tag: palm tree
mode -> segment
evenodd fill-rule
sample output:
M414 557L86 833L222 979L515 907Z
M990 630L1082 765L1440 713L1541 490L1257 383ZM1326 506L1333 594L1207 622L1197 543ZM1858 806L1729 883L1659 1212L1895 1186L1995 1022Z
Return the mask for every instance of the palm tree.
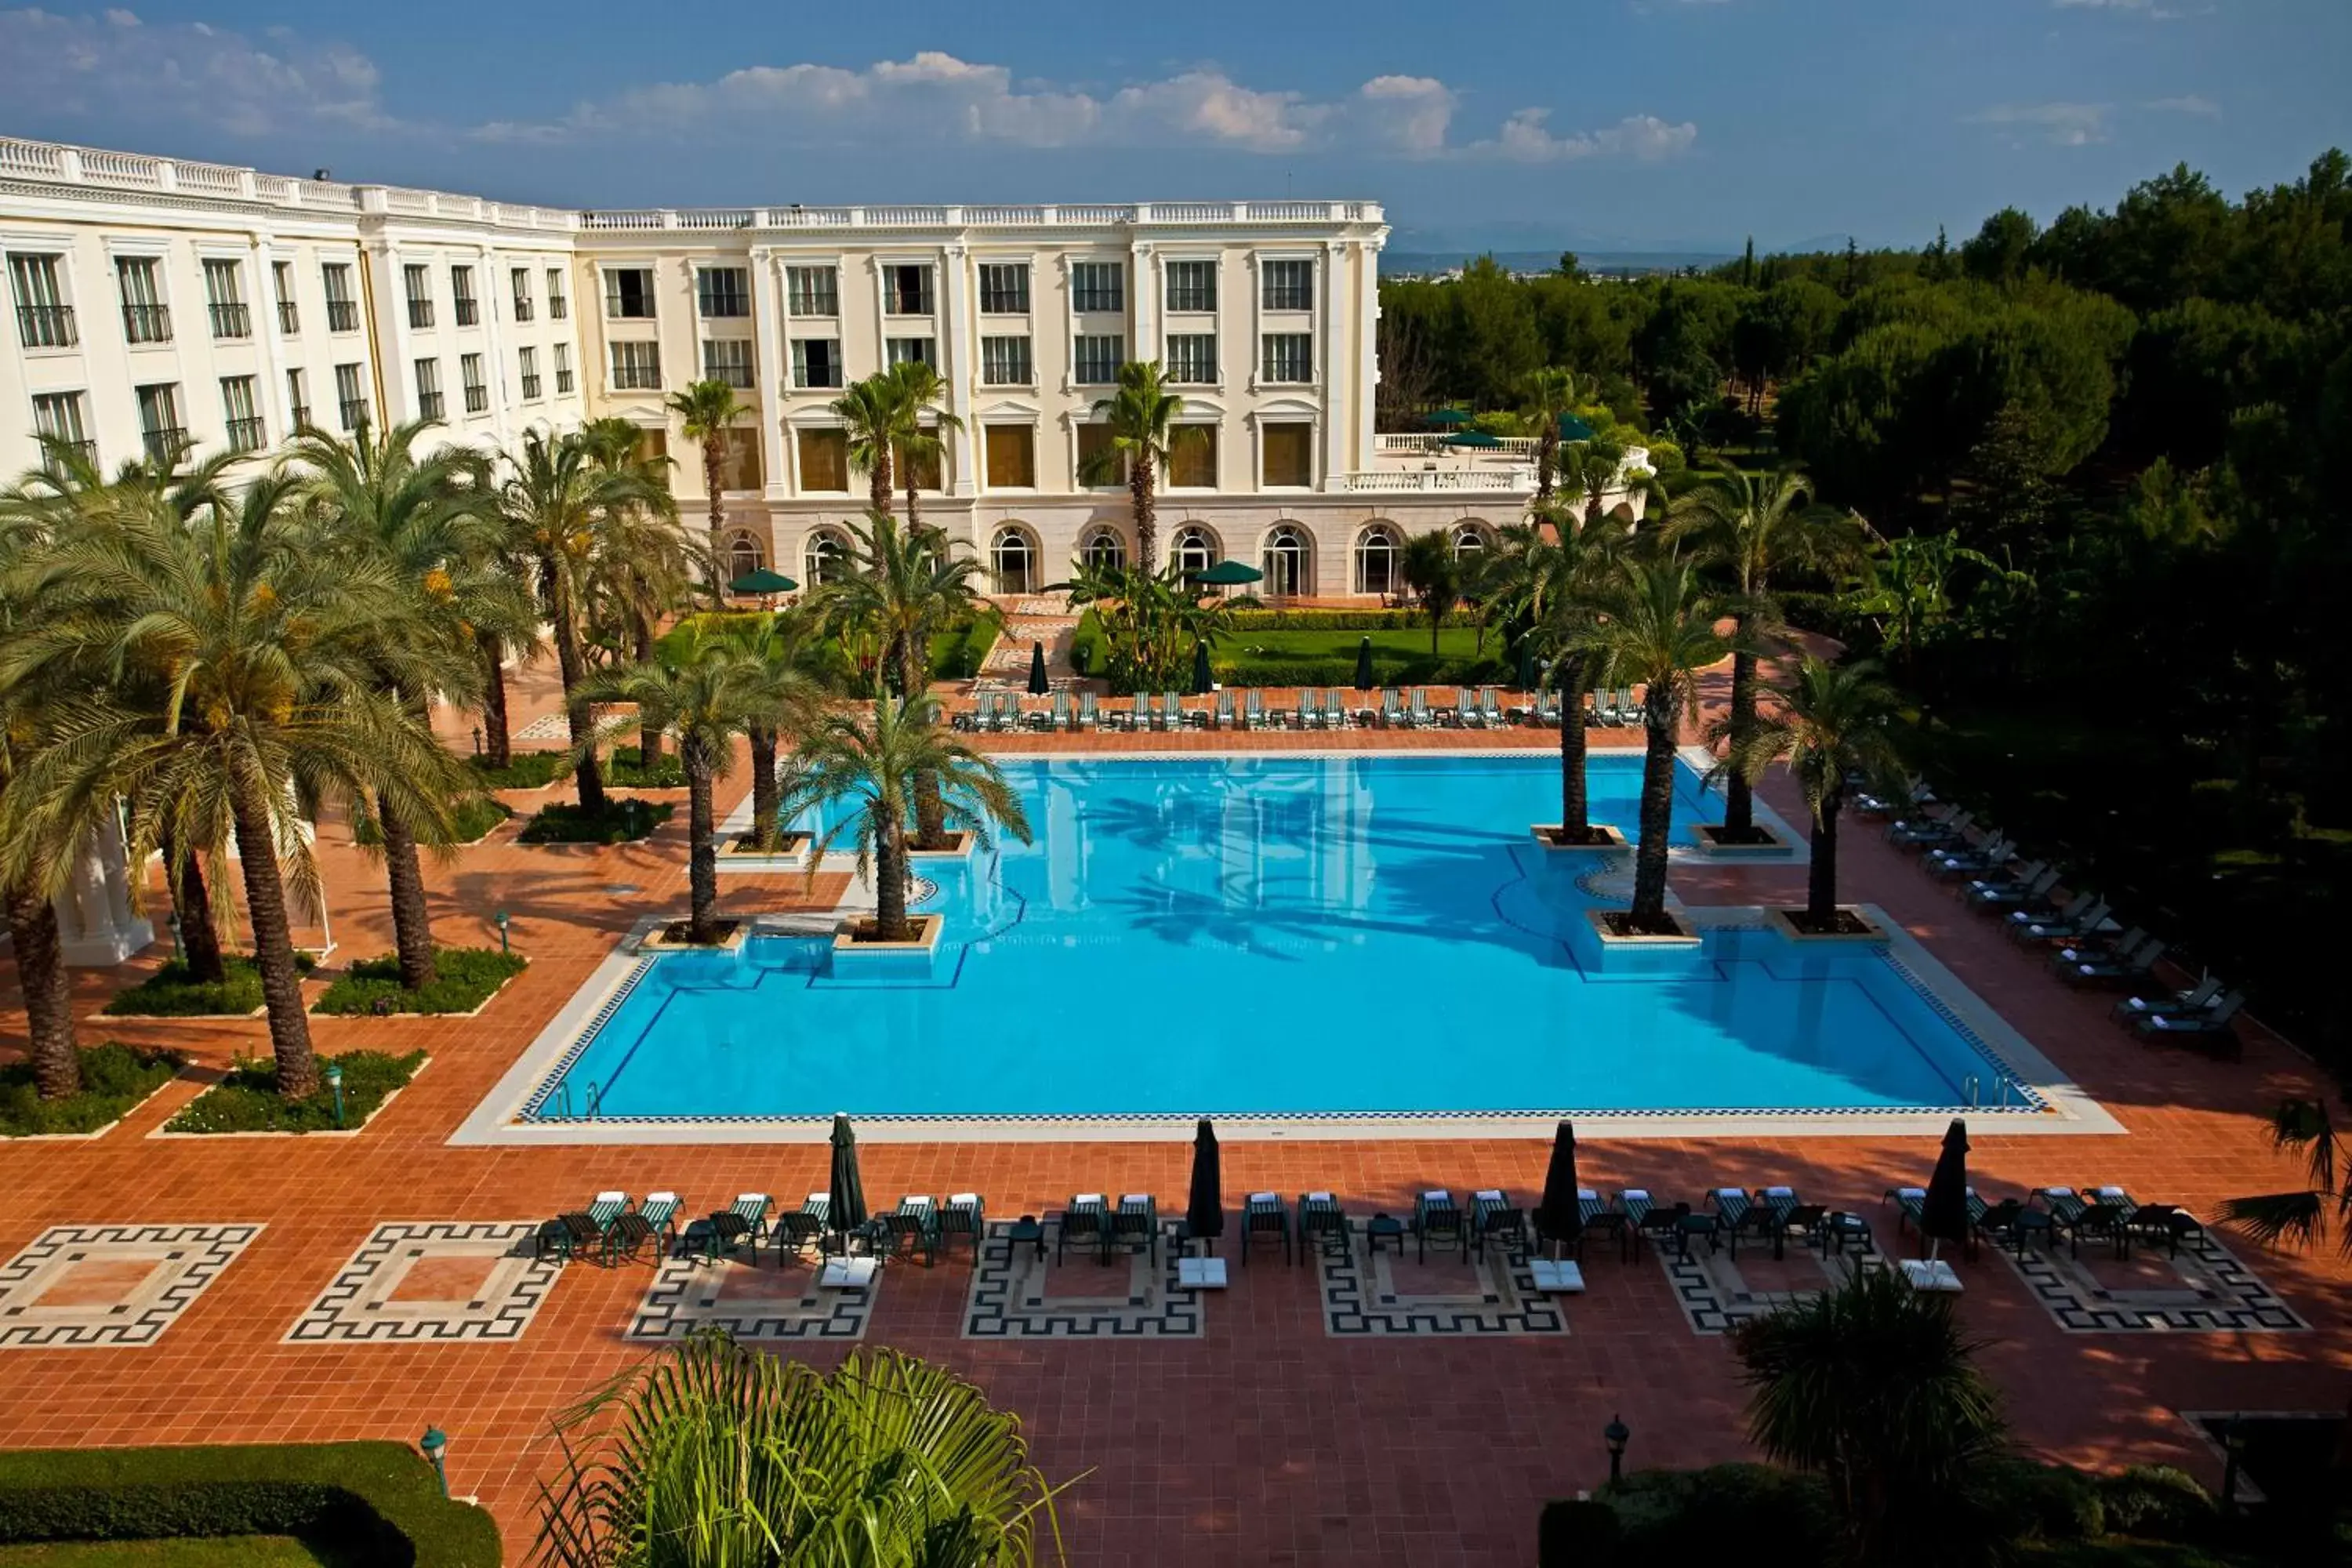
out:
M1782 468L1762 477L1734 469L1714 475L1672 501L1662 537L1694 547L1702 560L1726 573L1735 592L1729 607L1745 642L1780 634L1784 621L1772 580L1794 569L1843 571L1862 558L1866 534L1852 513L1813 504L1811 481L1799 468ZM1756 726L1758 654L1751 650L1734 653L1727 736L1730 752L1739 752ZM1736 768L1729 773L1721 840L1734 844L1755 840L1752 792L1748 776Z
M716 581L719 567L700 544L677 528L675 510L664 485L661 503L643 502L606 509L593 524L589 551L586 601L593 606L591 619L602 624L615 647L627 645L635 662L652 662L662 620L685 603L696 580ZM648 719L639 724L640 768L650 769L663 752L663 730Z
M805 607L797 607L752 620L726 623L721 631L738 644L754 666L764 694L755 715L746 725L752 771L753 843L761 853L773 851L780 832L782 795L778 773L779 742L786 723L806 724L818 683L807 656L818 623Z
M1114 692L1164 691L1186 679L1197 644L1214 645L1229 632L1233 618L1220 599L1173 564L1160 572L1136 566L1097 567L1083 561L1074 563L1074 579L1063 585L1072 608L1092 607L1102 626L1108 648L1107 672Z
M1584 525L1591 528L1603 521L1603 503L1610 491L1640 487L1648 477L1644 470L1628 470L1625 466L1626 451L1622 445L1595 437L1592 440L1564 443L1557 456L1558 484L1564 495L1582 500Z
M1535 424L1537 430L1537 486L1531 510L1541 512L1552 500L1556 463L1560 445L1560 419L1575 408L1580 389L1574 373L1563 367L1545 366L1535 370L1528 377L1523 400L1523 416Z
M1730 653L1737 643L1715 630L1719 608L1692 564L1671 552L1625 563L1593 595L1594 624L1571 640L1600 658L1607 678L1620 684L1643 685L1645 744L1633 900L1623 926L1630 934L1675 931L1664 910L1676 749L1682 716L1696 712L1696 674ZM1564 724L1575 719L1563 710Z
M886 372L868 376L848 385L828 406L844 423L850 467L869 477L868 513L889 513L894 500L892 454L898 426L898 384Z
M1157 568L1155 487L1160 470L1167 467L1178 447L1193 446L1208 438L1203 426L1179 424L1184 399L1168 390L1159 362L1129 362L1119 366L1115 395L1094 405L1092 418L1107 426L1108 440L1082 465L1080 478L1087 484L1107 484L1123 477L1129 486L1137 540L1137 564L1147 573Z
M1525 618L1528 634L1551 660L1550 681L1560 702L1561 818L1556 842L1572 847L1596 841L1590 819L1587 772L1588 742L1580 710L1595 657L1582 640L1595 625L1595 595L1609 580L1623 548L1624 536L1614 529L1580 526L1572 510L1553 501L1542 514L1553 524L1549 538L1535 535L1504 556L1509 569L1500 590L1506 616Z
M1800 664L1793 685L1780 693L1780 710L1759 718L1743 739L1734 742L1726 766L1752 784L1772 763L1784 762L1797 781L1812 818L1806 922L1810 930L1825 932L1836 930L1838 827L1847 777L1856 773L1875 781L1895 778L1901 766L1891 728L1900 701L1872 660L1835 665L1809 655Z
M2285 1240L2306 1247L2327 1234L2333 1214L2338 1251L2352 1258L2352 1162L2346 1158L2326 1100L2315 1097L2290 1099L2281 1103L2272 1115L2271 1137L2274 1149L2302 1154L2306 1165L2305 1190L2228 1200L2222 1206L2223 1219L2270 1247Z
M149 497L58 542L40 576L47 614L11 647L10 679L39 675L77 685L79 694L58 716L51 744L16 781L31 797L35 826L79 833L119 798L127 803L134 865L165 836L219 858L234 835L281 1092L291 1099L315 1092L319 1082L292 946L288 889L315 904L319 872L299 819L315 802L384 800L402 819L446 835L448 803L461 786L458 765L408 705L383 689L379 650L412 623L415 596L382 559L324 553L291 515L289 479L276 474L252 481L236 510L215 504L189 522Z
M683 436L700 446L707 501L709 580L714 608L721 602L722 584L718 578L718 563L723 559L722 536L725 521L721 479L724 468L727 433L750 409L736 397L734 388L720 379L696 380L667 401L668 409L680 416Z
M1443 530L1433 530L1407 540L1399 566L1404 582L1414 592L1430 621L1432 658L1439 653L1441 630L1445 616L1462 597L1463 570L1452 542Z
M910 531L920 527L919 492L920 477L926 467L937 467L944 450L940 431L963 427L957 415L935 406L946 395L946 384L932 365L921 360L905 359L884 373L890 388L887 405L890 413L890 444L906 500L906 525Z
M813 848L811 870L845 834L856 842L858 872L877 888L876 940L897 942L908 940L908 826L916 775L928 772L939 777L944 822L950 826L967 829L986 847L992 826L1001 826L1023 844L1030 843L1030 829L1019 799L992 762L957 742L940 724L938 705L926 698L884 697L877 699L869 721L840 713L827 718L803 743L795 759L804 803L854 800L856 809L833 824Z
M1973 1360L1979 1344L1962 1332L1952 1297L1914 1290L1890 1269L1855 1270L1845 1284L1749 1321L1735 1331L1733 1343L1749 1389L1748 1428L1751 1440L1769 1459L1823 1475L1862 1564L1936 1561L1941 1557L1932 1533L1955 1528L1955 1507L1972 1471L2003 1454L2005 1432L1998 1388Z
M856 1347L829 1373L708 1332L624 1373L556 1423L564 1461L553 1486L543 1483L537 1560L559 1568L613 1568L618 1564L874 1563L950 1568L1028 1568L1041 1560L1040 1533L1061 1561L1054 1489L1029 1462L1017 1415L992 1408L977 1386L896 1350Z

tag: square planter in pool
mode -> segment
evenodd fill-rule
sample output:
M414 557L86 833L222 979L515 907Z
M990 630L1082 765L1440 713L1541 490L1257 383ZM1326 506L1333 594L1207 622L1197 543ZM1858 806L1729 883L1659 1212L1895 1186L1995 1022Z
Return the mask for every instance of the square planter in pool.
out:
M930 975L946 922L938 913L909 916L915 936L907 942L880 942L859 939L852 932L866 921L844 921L835 931L831 955L832 972L835 977L854 976L859 979L926 979Z

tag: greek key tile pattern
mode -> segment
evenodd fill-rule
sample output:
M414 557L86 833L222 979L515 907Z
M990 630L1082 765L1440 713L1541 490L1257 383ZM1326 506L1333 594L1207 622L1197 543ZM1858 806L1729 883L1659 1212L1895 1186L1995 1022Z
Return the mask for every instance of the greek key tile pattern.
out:
M2021 1258L2011 1249L1998 1249L2034 1298L2063 1331L2078 1333L2181 1332L2286 1332L2308 1331L2311 1326L2230 1252L2208 1237L2194 1237L2183 1243L2177 1259L2158 1249L2137 1248L2128 1275L2105 1243L2087 1245L2079 1258L2064 1247L2030 1248Z
M1009 1238L1012 1221L992 1221L969 1293L962 1332L966 1339L1049 1338L1198 1338L1202 1334L1203 1309L1196 1292L1177 1285L1175 1252L1163 1243L1156 1267L1147 1254L1120 1250L1103 1262L1091 1241L1072 1246L1062 1263L1054 1261L1058 1222L1048 1219L1042 1242L1015 1245Z
M513 1342L522 1336L561 1270L560 1262L530 1257L533 1221L398 1223L381 1225L284 1337L288 1343Z
M662 1264L628 1331L632 1340L671 1340L698 1329L719 1329L739 1341L863 1340L874 1308L875 1289L820 1289L815 1268L795 1259L781 1267L733 1259L675 1258Z
M260 1224L52 1226L0 1268L0 1349L125 1347L152 1345L261 1231Z
M571 736L566 714L559 711L537 717L513 731L510 739L518 742L568 741Z
M1772 1287L1745 1274L1727 1251L1710 1251L1703 1241L1694 1243L1686 1256L1677 1256L1672 1246L1655 1249L1678 1303L1696 1335L1723 1335L1739 1324L1844 1282L1856 1267L1885 1266L1884 1258L1862 1247L1827 1254L1792 1243L1772 1270ZM1770 1251L1767 1244L1749 1248L1750 1274L1759 1275ZM1821 1280L1817 1287L1809 1276L1816 1269Z
M1566 1317L1560 1307L1536 1288L1524 1247L1492 1247L1482 1257L1475 1248L1465 1258L1455 1249L1432 1250L1425 1264L1417 1260L1411 1236L1384 1239L1380 1252L1370 1250L1363 1221L1350 1221L1347 1249L1321 1248L1316 1253L1327 1333L1334 1337L1414 1335L1528 1335L1566 1333Z

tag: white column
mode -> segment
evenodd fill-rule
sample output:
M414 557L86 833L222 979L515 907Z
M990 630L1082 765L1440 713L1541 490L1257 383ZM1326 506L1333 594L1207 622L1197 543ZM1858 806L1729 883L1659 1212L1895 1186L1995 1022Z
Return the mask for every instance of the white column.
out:
M972 348L968 344L967 245L960 239L941 247L937 279L942 379L945 383L947 408L965 421L962 428L950 432L954 464L950 493L966 498L976 496L978 468L974 458L980 434L970 424L976 405L973 387L976 378Z
M500 306L511 310L511 291L507 286L498 257L487 243L478 247L477 270L479 275L477 296L486 331L488 364L487 385L488 389L494 441L500 451L507 449L510 433L509 422L509 370L500 327Z
M131 910L124 842L110 813L79 849L69 886L52 901L59 921L63 961L73 967L117 965L154 941L153 925Z
M784 401L784 327L782 293L778 284L775 253L768 247L754 247L751 252L757 391L755 395L761 412L765 495L772 501L787 496L785 446L782 416Z
M253 309L261 318L261 330L257 336L263 385L256 406L274 441L284 441L293 436L291 410L288 405L284 357L270 233L258 229L249 237L254 273Z

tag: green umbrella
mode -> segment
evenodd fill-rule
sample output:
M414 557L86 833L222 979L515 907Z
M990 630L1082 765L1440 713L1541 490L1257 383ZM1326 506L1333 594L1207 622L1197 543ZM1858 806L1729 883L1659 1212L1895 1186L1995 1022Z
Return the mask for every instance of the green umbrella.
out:
M1428 416L1430 425L1439 427L1452 427L1467 425L1473 422L1474 416L1461 410L1449 407L1439 410Z
M1447 437L1444 443L1449 446L1464 447L1492 448L1500 447L1503 444L1501 439L1486 432L1475 430L1467 430Z
M1375 686L1371 643L1369 635L1360 637L1355 666L1354 687L1360 690L1370 690Z
M1033 657L1028 677L1027 690L1030 695L1045 695L1051 691L1045 657L1041 641L1033 641Z
M1262 581L1263 572L1237 561L1224 560L1192 575L1194 581L1206 585L1226 586L1250 584Z
M1585 421L1571 414L1562 414L1559 422L1560 438L1568 442L1589 441L1594 437L1595 431Z
M1191 695L1206 695L1213 685L1208 645L1203 639L1196 642L1192 671Z
M740 595L763 595L793 592L799 586L795 581L776 572L763 568L739 578L730 584L730 592Z
M835 1114L830 1139L829 1219L835 1231L845 1234L866 1226L868 1216L863 1192L855 1135L846 1114Z

